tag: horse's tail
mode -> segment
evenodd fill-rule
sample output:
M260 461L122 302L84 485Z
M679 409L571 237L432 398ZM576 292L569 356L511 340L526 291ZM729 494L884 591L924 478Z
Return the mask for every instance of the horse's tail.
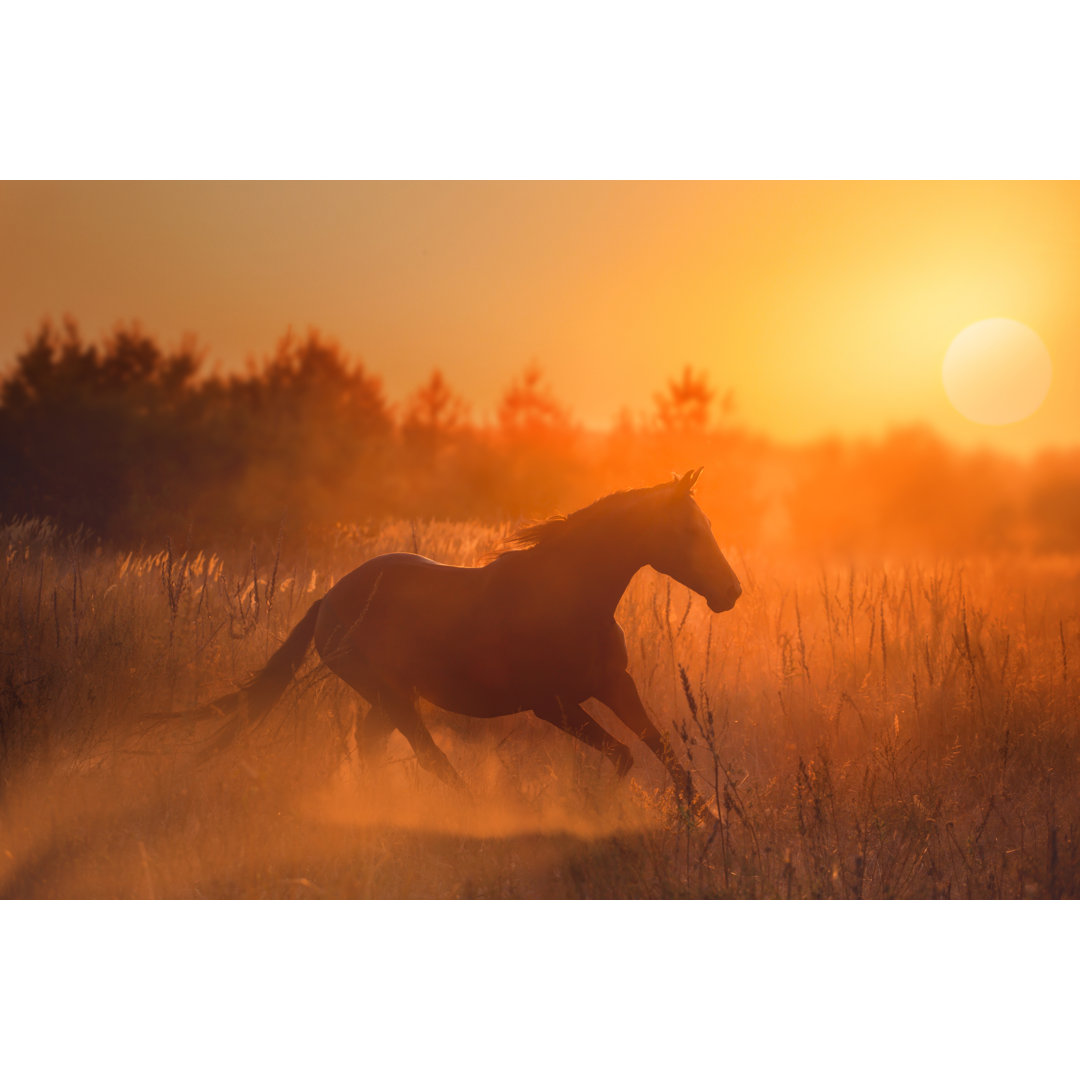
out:
M231 743L243 728L261 720L284 692L304 658L313 638L319 608L322 602L321 598L312 605L302 619L291 631L284 642L271 656L264 667L237 691L228 694L190 712L171 714L157 714L155 718L163 719L172 716L183 716L193 719L217 717L227 718L227 722L199 755L204 760Z
M239 693L243 700L247 719L251 722L259 721L282 695L304 658L312 641L319 609L322 599L315 601L301 620L289 634L284 642L271 656L265 666L246 683Z

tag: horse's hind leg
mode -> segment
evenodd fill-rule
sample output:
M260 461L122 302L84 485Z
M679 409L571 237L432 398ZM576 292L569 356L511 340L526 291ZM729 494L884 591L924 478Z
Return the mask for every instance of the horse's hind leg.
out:
M467 793L468 789L444 754L434 742L420 716L413 692L399 684L389 683L375 674L368 665L359 658L361 654L342 646L334 647L332 641L320 654L329 668L372 704L368 714L356 727L358 749L363 757L366 747L376 748L395 729L399 730L411 745L421 766L432 772L450 786Z
M366 764L373 764L379 761L385 754L387 743L390 735L395 729L395 722L387 712L377 706L371 706L365 713L361 711L357 718L354 731L355 742L361 761Z
M405 737L412 747L421 766L432 772L451 787L468 794L468 789L441 749L434 742L418 711L415 701L397 699L392 702L384 699L382 705L393 719L394 725Z

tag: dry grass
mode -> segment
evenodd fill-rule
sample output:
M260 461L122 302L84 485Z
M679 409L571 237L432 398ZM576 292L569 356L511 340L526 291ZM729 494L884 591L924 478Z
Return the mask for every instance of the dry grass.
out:
M634 675L658 723L677 735L719 817L712 829L695 825L640 744L629 781L617 783L607 762L532 717L475 722L432 712L432 729L477 796L467 805L421 771L397 735L381 770L360 769L351 739L357 699L313 662L259 730L227 754L202 765L198 754L215 729L205 721L145 722L145 713L191 706L228 690L261 664L314 598L365 557L402 548L452 562L476 562L498 539L497 531L469 525L399 523L369 533L341 528L324 549L285 567L272 551L232 559L166 550L148 558L108 554L32 521L6 527L0 535L0 895L11 897L1080 897L1080 834L1077 600L1080 564L1062 559L820 566L756 555L732 560L748 589L734 612L715 617L683 588L644 570L633 582L620 608Z

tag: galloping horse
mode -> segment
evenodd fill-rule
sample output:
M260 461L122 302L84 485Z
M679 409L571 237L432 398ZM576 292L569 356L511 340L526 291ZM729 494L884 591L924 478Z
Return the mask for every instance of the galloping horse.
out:
M648 717L628 668L624 636L613 614L633 575L646 563L703 596L715 613L731 609L743 589L711 532L709 522L691 496L701 468L657 486L611 494L574 513L525 528L487 565L471 568L441 564L415 554L395 553L374 557L338 581L307 613L264 667L245 687L199 712L237 713L237 722L261 718L285 690L313 640L323 663L364 697L372 708L357 726L357 741L362 753L380 748L395 728L411 743L420 764L454 787L465 788L459 776L433 740L418 711L419 697L466 717L494 717L528 710L609 757L621 778L634 764L630 751L581 707L591 697L605 705L655 754L700 815L707 812L669 742Z

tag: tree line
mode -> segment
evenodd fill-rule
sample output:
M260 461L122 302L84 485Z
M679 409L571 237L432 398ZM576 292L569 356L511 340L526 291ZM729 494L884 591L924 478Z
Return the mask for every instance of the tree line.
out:
M783 447L737 426L734 396L717 392L705 375L687 368L657 389L650 414L634 417L624 408L608 432L587 432L548 385L538 364L529 364L503 391L493 418L477 421L469 404L438 369L400 404L388 401L381 379L334 341L316 331L284 335L271 354L228 374L207 370L206 357L192 340L167 349L137 326L120 327L98 342L86 341L76 323L68 320L58 327L46 322L30 335L0 384L0 519L46 516L67 530L82 527L109 543L160 545L162 538L201 547L283 533L297 543L323 536L340 523L364 523L389 517L506 520L566 511L612 489L656 482L672 470L703 464L709 468L702 495L728 543L789 543L816 550L839 547L1073 550L1080 544L1080 453L1060 451L1025 464L993 455L959 453L926 430L897 431L876 442L829 440L801 448Z

